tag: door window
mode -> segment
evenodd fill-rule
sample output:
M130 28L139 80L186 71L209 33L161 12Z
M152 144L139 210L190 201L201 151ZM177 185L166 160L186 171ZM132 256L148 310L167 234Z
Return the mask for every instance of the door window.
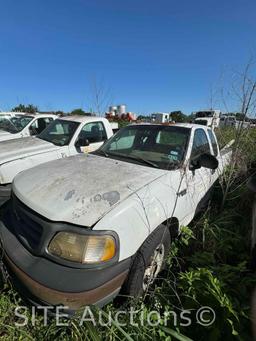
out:
M29 129L30 129L31 136L32 135L37 135L41 133L49 124L49 123L53 121L53 118L49 117L45 117L43 118L39 118L32 123Z
M192 159L196 158L202 154L206 153L211 154L210 147L207 136L204 130L202 129L198 129L195 131L193 145L192 149L191 156Z
M91 143L103 142L104 141L107 139L107 135L105 129L105 128L102 122L90 122L92 123L87 123L82 129L79 135L78 139L83 138L81 139L86 139Z

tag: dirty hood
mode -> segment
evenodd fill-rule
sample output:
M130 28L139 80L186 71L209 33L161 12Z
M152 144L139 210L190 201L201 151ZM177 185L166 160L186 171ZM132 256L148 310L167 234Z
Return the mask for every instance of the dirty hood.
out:
M5 141L0 142L0 165L7 162L12 161L26 157L58 149L59 147L35 137L25 137L27 138L22 138Z
M4 141L15 138L15 135L17 134L13 134L6 131L0 129L0 142L3 141Z
M53 221L66 222L90 227L110 210L139 189L149 183L162 176L165 172L161 170L94 155L78 155L76 156L50 162L36 167L25 172L19 175L14 179L13 188L15 194L22 202L41 215Z

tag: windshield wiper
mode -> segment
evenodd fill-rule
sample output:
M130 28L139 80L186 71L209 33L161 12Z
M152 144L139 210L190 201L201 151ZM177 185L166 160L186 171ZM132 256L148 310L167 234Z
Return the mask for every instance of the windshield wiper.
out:
M40 136L40 134L38 135L34 135L35 138L41 139L41 140L46 142L51 143L56 146L62 146L58 144L53 142L53 141L48 140Z
M159 166L155 163L149 160L143 158L139 156L133 157L134 156L129 156L129 158L136 160L141 161L146 164L151 166L155 168L159 168Z
M159 166L155 163L149 160L143 158L139 156L133 156L127 155L116 153L112 153L108 154L111 156L115 156L129 159L141 162L142 163L149 165L152 167L157 168L159 168Z
M97 155L98 154L102 154L106 157L110 157L109 156L105 151L101 150L98 150L94 153Z

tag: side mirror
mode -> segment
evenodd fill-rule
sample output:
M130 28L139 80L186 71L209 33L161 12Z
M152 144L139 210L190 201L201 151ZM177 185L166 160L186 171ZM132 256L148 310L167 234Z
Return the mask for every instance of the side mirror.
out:
M210 154L206 153L201 155L196 159L191 161L190 166L190 170L194 170L198 169L202 167L214 170L218 168L219 163L216 157Z
M77 146L75 147L82 147L89 146L90 144L89 140L86 138L84 138L80 137L77 141L75 145Z
M202 154L200 158L200 162L202 167L203 167L214 170L218 168L219 164L218 159L214 156L210 154Z

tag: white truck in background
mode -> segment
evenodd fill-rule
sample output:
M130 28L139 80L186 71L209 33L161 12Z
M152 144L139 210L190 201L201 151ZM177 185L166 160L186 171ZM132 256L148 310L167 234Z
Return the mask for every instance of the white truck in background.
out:
M249 121L247 121L237 120L235 115L222 115L220 119L220 127L233 127L237 129L242 128L250 128L251 125Z
M185 226L190 223L197 211L205 205L209 199L212 187L230 161L232 150L227 147L220 151L215 134L211 128L192 124L139 124L128 126L119 131L96 152L86 155L79 155L43 164L19 174L14 180L12 198L0 226L0 237L4 253L4 264L14 278L18 289L34 304L53 306L65 305L71 312L89 304L104 305L116 296L120 291L127 296L139 296L152 284L161 270L170 247L171 239L179 234L181 226ZM73 137L73 142L77 141L77 137Z
M5 115L3 119L1 119L1 112L0 114L0 142L9 140L22 138L26 137L40 134L52 121L58 117L58 116L51 114L35 114L13 113L9 115Z
M160 123L158 124L165 123L169 123L170 119L170 114L168 113L154 113L152 114L151 115L151 122L154 123Z
M86 116L68 116L70 117L56 119L45 129L39 135L35 136L25 137L21 139L13 139L8 141L0 142L0 206L8 200L10 196L12 180L18 173L39 164L81 153L91 152L97 149L108 139L113 135L113 131L112 126L108 120L100 117ZM113 128L116 130L116 126Z
M26 113L20 112L0 112L0 133L2 129L6 127L5 126L9 124L10 120L14 120L14 121L19 118L25 115L26 115Z
M195 118L194 122L197 124L204 125L213 129L219 127L220 121L221 111L219 110L205 110L203 111L199 111L192 113L195 117Z
M22 112L1 112L0 110L0 123L5 119L7 119L13 117L19 117L23 115L26 115L26 113Z

